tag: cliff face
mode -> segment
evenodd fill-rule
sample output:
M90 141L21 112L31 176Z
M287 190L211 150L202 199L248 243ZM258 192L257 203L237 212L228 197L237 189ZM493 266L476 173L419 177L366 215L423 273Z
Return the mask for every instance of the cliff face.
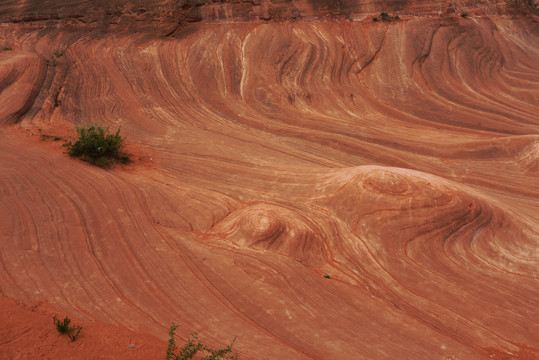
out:
M429 16L455 13L482 14L525 13L534 12L533 0L502 0L430 1L393 1L339 0L335 1L317 0L169 0L132 0L90 1L74 0L67 3L62 0L53 0L45 2L38 0L21 2L13 0L0 3L0 21L29 21L70 19L85 23L90 23L102 25L121 21L198 22L196 21L229 22L267 20L297 20L301 19L306 21L336 18L356 20L366 16L383 12L402 15Z

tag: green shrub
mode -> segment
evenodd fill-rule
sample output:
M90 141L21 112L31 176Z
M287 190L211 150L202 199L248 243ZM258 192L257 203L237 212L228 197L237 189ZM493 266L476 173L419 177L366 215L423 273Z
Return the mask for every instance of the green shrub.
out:
M67 335L71 338L71 341L75 341L79 334L82 328L81 326L70 326L71 319L70 319L66 316L63 321L58 320L56 316L56 314L53 319L57 330L62 334L66 334Z
M63 145L67 147L67 153L72 157L78 157L92 164L104 167L114 162L127 163L130 161L130 156L123 151L124 147L124 139L119 135L120 129L114 134L109 134L109 128L104 129L95 125L93 125L88 128L78 128L77 130L79 137L75 143L69 142Z
M228 359L233 360L238 360L239 356L235 353L232 353L232 347L235 341L235 338L230 345L222 349L214 350L205 345L198 340L198 336L196 332L191 335L181 349L178 348L175 342L174 335L175 331L178 326L173 323L169 331L169 337L167 350L165 360L185 360L192 359L198 352L206 354L201 360L224 360Z
M378 22L378 21L389 22L399 21L400 19L400 17L398 15L394 16L392 16L385 12L382 12L379 18L374 16L373 21Z

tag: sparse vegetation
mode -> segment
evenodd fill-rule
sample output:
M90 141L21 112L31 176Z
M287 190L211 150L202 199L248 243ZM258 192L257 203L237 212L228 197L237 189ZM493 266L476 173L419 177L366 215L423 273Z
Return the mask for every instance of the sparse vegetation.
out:
M400 17L398 15L392 16L385 12L380 12L382 13L378 16L380 17L375 17L374 16L373 21L378 22L378 21L389 22L399 21L400 19Z
M178 348L175 342L175 331L178 326L173 323L169 331L169 337L167 350L165 360L185 360L192 359L198 353L205 355L200 360L224 360L228 359L233 360L238 360L239 356L235 353L232 352L232 347L236 339L234 339L230 345L222 349L214 350L205 345L199 341L198 336L196 332L191 335L181 349Z
M57 141L62 140L62 138L58 136L51 135L45 134L41 134L41 140L46 141L46 140Z
M70 337L71 341L75 341L77 338L82 328L81 326L70 326L71 320L66 316L63 321L58 320L56 314L53 319L57 330L62 334L66 334Z
M461 13L461 17L466 18L469 16L468 12L465 11Z
M124 152L124 139L120 135L120 127L115 134L109 134L109 128L104 129L99 126L93 125L88 128L78 128L77 130L79 137L75 144L70 141L64 144L67 149L67 153L72 157L77 157L94 165L103 167L111 164L115 162L126 163L130 163L130 155Z
M57 58L58 58L62 57L65 53L65 51L61 51L57 50L55 51L54 51L53 55Z
M3 51L4 50L5 51L14 50L10 47L4 47Z
M330 275L329 275L325 274L327 275L322 276L327 279L331 279Z
M59 93L57 93L59 92L55 93L54 98L54 107L58 107L61 103L61 100L59 100Z

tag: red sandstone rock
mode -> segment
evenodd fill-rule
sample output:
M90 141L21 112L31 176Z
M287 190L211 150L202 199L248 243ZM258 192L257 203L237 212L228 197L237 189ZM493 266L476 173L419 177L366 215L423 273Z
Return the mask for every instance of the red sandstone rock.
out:
M196 330L210 347L223 347L237 337L234 349L244 359L537 359L539 355L538 253L539 227L539 83L537 23L533 16L507 17L509 2L462 3L485 15L464 17L444 3L392 3L391 11L415 16L396 22L348 21L381 11L381 4L344 1L262 1L226 2L192 1L139 3L112 1L98 10L79 0L67 8L61 1L0 4L0 50L0 72L0 306L5 320L0 327L0 358L56 357L62 354L75 358L134 358L125 339L138 338L147 345L137 356L148 359L164 357L168 327L179 323L179 339ZM106 170L67 157L59 142L41 141L41 135L74 136L76 126L92 123L121 129L135 163ZM73 344L61 344L49 316L56 311L79 320L88 332ZM9 299L48 304L38 313Z

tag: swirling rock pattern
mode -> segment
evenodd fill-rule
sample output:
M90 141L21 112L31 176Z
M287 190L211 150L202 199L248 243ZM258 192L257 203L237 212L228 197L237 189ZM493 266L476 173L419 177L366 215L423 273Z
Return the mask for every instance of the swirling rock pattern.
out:
M229 245L265 250L274 251L291 257L307 266L321 266L328 257L328 249L330 245L327 241L330 235L326 233L325 228L316 223L312 217L278 206L267 204L258 204L243 208L231 214L212 228L208 233L208 239L215 238L223 240Z
M1 125L17 123L22 115L26 113L32 105L45 77L45 66L42 59L35 54L5 49L0 55L0 83L2 87L0 89L0 101L3 105L0 113Z
M539 159L539 46L537 23L533 15L504 17L505 2L469 3L490 16L464 17L402 2L403 10L429 16L406 17L395 23L343 20L313 21L330 13L350 19L370 11L364 3L310 1L164 2L147 12L143 3L112 2L99 11L75 0L69 11L52 1L47 12L36 2L5 2L0 7L1 18L10 20L0 26L0 79L0 295L25 302L44 302L83 321L101 323L164 340L171 322L179 323L181 337L196 329L210 346L220 346L237 337L234 349L245 359L539 359L538 327ZM120 128L136 161L131 165L105 170L69 158L57 142L40 141L41 135L73 136L76 126L91 123ZM18 341L0 339L0 353L17 354ZM264 18L296 21L231 22ZM131 353L113 352L118 358L135 354Z

